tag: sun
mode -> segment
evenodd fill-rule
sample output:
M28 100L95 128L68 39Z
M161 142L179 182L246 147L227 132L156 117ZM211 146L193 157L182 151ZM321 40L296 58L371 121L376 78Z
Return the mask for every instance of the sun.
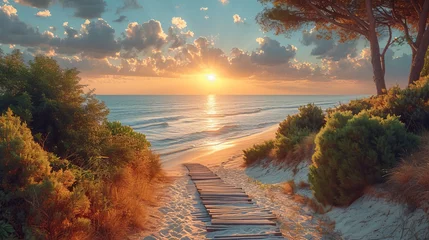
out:
M216 80L216 76L213 74L208 74L207 76L207 80L211 82L214 82Z

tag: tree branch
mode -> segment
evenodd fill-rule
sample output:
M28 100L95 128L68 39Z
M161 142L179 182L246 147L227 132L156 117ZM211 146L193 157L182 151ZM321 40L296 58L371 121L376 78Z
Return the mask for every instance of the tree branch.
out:
M344 24L334 20L326 16L324 12L308 0L304 0L304 1L324 19L329 22L339 27L347 29L352 30L361 34L362 35L367 37L368 35L368 33L358 28L351 27L350 25Z

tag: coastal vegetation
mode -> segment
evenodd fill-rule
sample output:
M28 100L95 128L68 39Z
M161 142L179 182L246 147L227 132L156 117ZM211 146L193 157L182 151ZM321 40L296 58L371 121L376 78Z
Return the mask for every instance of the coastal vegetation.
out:
M273 149L284 154L261 156L268 151L258 151L262 148L251 148L244 151L245 160L256 156L251 163L265 162L295 164L297 161L290 161L289 154L293 154L299 146L309 145L303 141L303 136L307 136L312 132L318 132L313 141L312 163L309 167L309 182L315 198L324 205L347 206L364 194L365 189L372 185L385 182L393 194L394 199L414 206L423 208L429 213L426 203L428 199L426 183L427 177L427 159L429 104L429 78L423 78L404 90L396 86L388 90L386 94L354 100L347 104L340 104L335 108L327 109L323 122L319 119L324 116L321 109L311 104L299 108L299 113L288 117L279 126L275 142L280 142L286 139L299 139L291 144L275 144ZM304 156L298 161L308 161L309 156ZM252 155L247 154L252 151Z
M251 148L244 150L244 159L246 165L251 165L262 161L268 158L277 162L292 165L297 164L304 159L312 156L314 149L314 141L315 135L325 123L325 116L321 108L312 104L308 104L298 108L299 112L294 115L290 115L282 122L281 122L277 131L275 140L267 141L262 144L256 144Z
M0 156L0 239L123 239L128 234L144 229L148 217L147 206L154 203L157 188L163 176L159 157L151 151L150 145L145 136L118 122L109 122L107 118L108 110L104 104L96 99L92 92L84 92L84 86L80 84L79 72L75 69L62 69L53 58L38 56L28 64L24 62L22 54L17 50L8 55L0 55Z

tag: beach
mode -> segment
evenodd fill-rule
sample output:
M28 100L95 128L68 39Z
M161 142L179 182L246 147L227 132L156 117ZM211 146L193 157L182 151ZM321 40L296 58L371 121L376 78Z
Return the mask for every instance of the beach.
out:
M388 199L377 196L377 192L363 196L350 206L346 208L332 207L325 208L323 213L315 211L313 203L313 195L309 187L299 188L291 195L285 193L283 187L286 182L292 180L297 184L301 182L308 184L308 167L310 163L310 158L305 160L295 168L270 164L262 166L258 165L246 168L243 164L243 154L242 150L275 137L277 124L260 133L225 143L217 147L200 148L180 155L174 160L163 163L167 175L173 179L170 186L165 191L159 203L160 208L154 208L154 217L155 226L143 235L144 239L204 239L209 238L213 235L205 231L205 223L198 219L194 218L193 213L201 211L203 207L194 185L189 177L183 163L200 163L208 167L227 183L242 188L260 206L271 210L277 218L277 222L284 237L290 239L408 239L415 235L419 239L424 239L428 234L426 230L429 226L427 217L423 210L410 211L406 205L392 202ZM245 229L238 227L229 232L223 234L238 233L249 233L258 229Z
M243 154L243 150L248 148L256 144L275 138L275 134L278 127L278 125L273 125L266 130L260 133L234 140L225 142L214 146L207 146L192 150L177 156L175 159L163 162L163 168L168 172L172 172L177 171L182 168L182 163L199 163L203 164L207 166L213 166L218 165L228 160L234 159L238 159L237 162L241 162Z

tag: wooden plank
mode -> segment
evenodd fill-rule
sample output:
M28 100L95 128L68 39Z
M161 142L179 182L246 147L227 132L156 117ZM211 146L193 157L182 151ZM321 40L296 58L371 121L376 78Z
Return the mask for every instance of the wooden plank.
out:
M214 239L221 240L246 239L272 239L281 238L281 233L274 221L276 217L270 210L258 207L246 193L243 189L224 182L221 178L204 166L200 164L192 163L194 164L184 164L189 171L188 175L193 182L199 194L199 197L207 212L199 212L193 215L193 217L202 221L207 222L206 230L209 232L223 231L238 226L261 226L264 231L271 230L271 233L252 234L240 234L215 236Z
M276 224L275 222L267 220L224 220L212 219L211 223L213 224L211 225L271 225L275 226Z

